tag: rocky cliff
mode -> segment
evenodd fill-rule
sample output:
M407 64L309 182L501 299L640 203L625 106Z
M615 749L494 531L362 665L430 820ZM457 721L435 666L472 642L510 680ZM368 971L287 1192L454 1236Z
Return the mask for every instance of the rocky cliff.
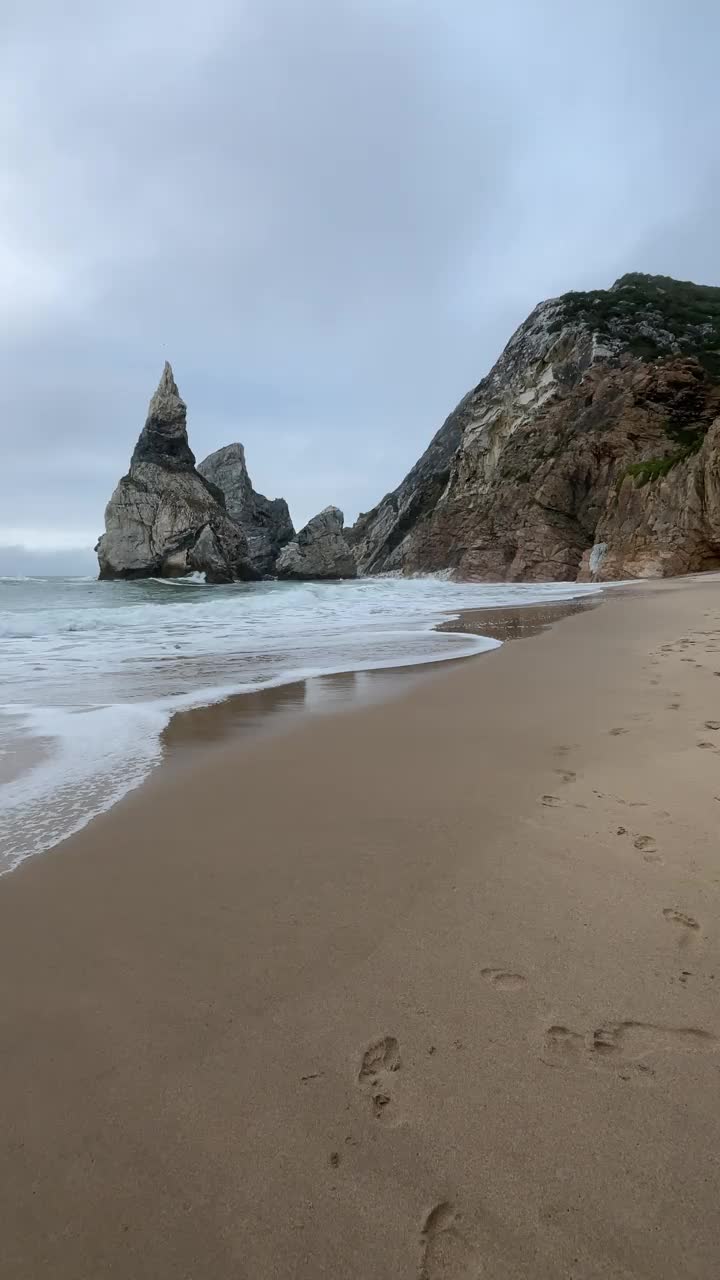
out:
M284 546L295 537L295 532L286 501L282 498L271 500L254 490L248 473L243 444L233 443L214 452L198 465L198 472L223 492L227 512L242 528L247 540L249 557L254 568L261 577L273 574L278 555Z
M540 304L516 332L490 373L462 400L403 483L356 523L349 533L360 572L454 570L460 575L488 580L567 580L669 575L720 566L720 289L631 273L607 290L569 294Z
M170 364L166 363L157 389L150 402L146 422L135 447L128 474L121 478L105 510L105 530L96 547L101 578L134 578L152 576L178 576L194 571L204 572L209 582L224 582L258 577L243 528L228 514L223 493L195 469L195 459L188 442L185 403L180 397Z

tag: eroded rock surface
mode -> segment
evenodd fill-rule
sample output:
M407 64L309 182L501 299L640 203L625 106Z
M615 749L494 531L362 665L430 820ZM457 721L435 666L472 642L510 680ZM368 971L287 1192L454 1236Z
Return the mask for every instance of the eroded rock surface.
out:
M257 577L244 531L226 511L224 494L196 470L194 456L188 442L186 420L187 410L176 385L170 365L167 361L157 389L150 402L146 423L133 452L129 472L119 482L105 511L105 530L96 547L101 578L137 578L151 576L180 576L193 571L204 572L209 582L226 582Z
M272 575L280 551L296 535L286 501L282 498L271 500L254 490L248 473L243 444L233 443L213 452L198 465L199 473L221 490L224 496L227 513L242 527L247 539L250 559L259 576Z
M513 336L493 369L460 403L403 483L358 521L349 534L361 572L455 570L458 575L486 580L605 580L637 576L661 576L720 566L720 290L659 277L628 275L604 292L573 293L540 304Z
M333 506L329 506L310 520L293 541L289 542L281 552L276 565L277 577L302 580L352 578L357 574L356 562L344 532L344 517L342 511Z

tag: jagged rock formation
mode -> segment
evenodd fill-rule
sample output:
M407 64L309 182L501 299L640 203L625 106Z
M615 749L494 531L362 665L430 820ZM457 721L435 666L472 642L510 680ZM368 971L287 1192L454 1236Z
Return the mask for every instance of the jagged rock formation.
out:
M198 472L223 492L227 512L242 528L247 539L249 556L254 568L260 576L272 575L280 550L296 535L286 501L282 498L271 500L254 490L248 473L243 444L233 443L213 452L197 466Z
M357 523L348 530L346 536L354 549L357 563L362 572L368 574L404 567L403 544L406 536L432 512L444 491L450 472L452 460L459 445L467 422L472 393L469 393L449 416L424 453L396 490L388 495L369 513L359 515Z
M514 334L492 371L463 399L403 483L357 522L349 534L361 572L455 570L459 575L487 580L598 579L676 574L720 565L720 289L631 273L608 290L570 294L540 304Z
M249 555L247 540L242 528L227 514L223 492L198 473L188 441L186 425L186 406L179 394L170 365L167 361L157 389L150 402L147 419L132 456L129 473L120 480L105 511L105 531L96 545L101 579L158 576L179 576L194 571L205 572L208 581L223 582L258 577Z
M276 564L276 573L279 578L304 580L354 578L358 572L354 556L344 533L344 517L342 511L333 506L329 506L310 520L293 541L289 542L281 552Z

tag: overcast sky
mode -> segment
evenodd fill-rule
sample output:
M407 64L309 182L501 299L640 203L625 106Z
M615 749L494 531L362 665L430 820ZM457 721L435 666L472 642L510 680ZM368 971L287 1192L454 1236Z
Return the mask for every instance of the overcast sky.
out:
M4 0L0 9L0 572L91 567L87 553L101 530L104 505L126 465L166 357L189 407L190 442L198 458L233 439L244 442L254 485L270 496L286 496L297 526L331 501L344 509L348 523L398 483L457 400L487 371L513 330L537 301L570 288L603 287L631 269L720 284L720 7L715 0L603 0L320 0L74 0Z

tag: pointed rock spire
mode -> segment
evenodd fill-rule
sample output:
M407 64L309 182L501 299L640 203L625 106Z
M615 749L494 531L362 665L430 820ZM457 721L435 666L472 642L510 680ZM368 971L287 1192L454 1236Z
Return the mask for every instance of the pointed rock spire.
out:
M173 399L180 402L185 407L181 399L170 362L166 360L164 366L157 388L151 400L151 405L157 401L165 402L169 399Z
M179 393L170 364L166 362L158 387L151 399L145 424L138 440L128 473L121 478L105 510L105 530L96 547L101 578L175 577L196 571L204 572L209 583L257 579L261 574L250 558L247 537L241 525L227 514L223 492L196 471L186 429L186 406Z
M158 462L163 465L194 466L195 458L188 444L187 429L187 407L181 397L169 362L165 361L164 368L156 390L150 401L145 425L136 445L132 460L133 464L140 462Z

